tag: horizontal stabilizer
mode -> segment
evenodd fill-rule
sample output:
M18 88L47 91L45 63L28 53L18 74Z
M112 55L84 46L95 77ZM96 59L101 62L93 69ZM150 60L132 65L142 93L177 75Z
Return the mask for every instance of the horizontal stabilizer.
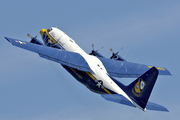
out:
M105 99L109 101L110 101L122 104L133 107L135 107L128 99L123 96L119 94L102 94L101 96Z
M102 94L101 96L105 99L109 101L118 103L133 107L135 107L130 101L123 96L119 94ZM169 112L165 107L157 104L156 103L148 102L146 106L146 109L149 110L160 111Z
M148 102L146 106L147 111L148 110L152 110L161 111L169 112L168 109L167 110L164 106L156 104L157 103Z

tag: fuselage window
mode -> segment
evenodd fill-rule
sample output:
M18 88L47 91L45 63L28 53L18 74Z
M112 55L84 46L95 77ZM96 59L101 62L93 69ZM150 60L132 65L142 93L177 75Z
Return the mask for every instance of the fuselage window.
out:
M74 41L71 39L70 40L73 44Z

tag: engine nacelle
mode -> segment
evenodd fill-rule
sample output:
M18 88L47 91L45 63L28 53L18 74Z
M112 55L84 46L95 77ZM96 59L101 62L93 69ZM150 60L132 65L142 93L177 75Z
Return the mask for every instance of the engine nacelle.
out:
M124 58L117 54L113 53L113 55L109 58L112 59L123 61L126 61Z
M89 54L91 55L99 57L105 57L103 56L99 53L97 51L91 50L93 51Z
M34 43L39 45L43 45L42 41L41 43L37 38L32 38L32 41L31 39L30 43Z

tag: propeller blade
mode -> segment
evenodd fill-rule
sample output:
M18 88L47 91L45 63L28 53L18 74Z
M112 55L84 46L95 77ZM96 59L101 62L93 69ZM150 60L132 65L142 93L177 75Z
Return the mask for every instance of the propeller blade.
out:
M28 33L27 36L31 38L32 39L34 38Z
M94 44L92 44L93 52L94 50Z
M28 32L27 36L31 38L31 40L34 38L36 38L39 34L39 33L34 37L33 38Z
M100 49L96 50L96 52L103 48L103 45Z
M123 47L115 54L117 54L125 47Z
M110 50L112 53L113 54L114 53L111 47Z

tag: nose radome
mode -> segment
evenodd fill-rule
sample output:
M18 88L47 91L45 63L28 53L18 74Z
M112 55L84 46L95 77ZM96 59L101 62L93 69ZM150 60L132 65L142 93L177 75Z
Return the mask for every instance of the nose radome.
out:
M47 31L46 29L41 29L40 31L41 37L43 34L43 33Z

